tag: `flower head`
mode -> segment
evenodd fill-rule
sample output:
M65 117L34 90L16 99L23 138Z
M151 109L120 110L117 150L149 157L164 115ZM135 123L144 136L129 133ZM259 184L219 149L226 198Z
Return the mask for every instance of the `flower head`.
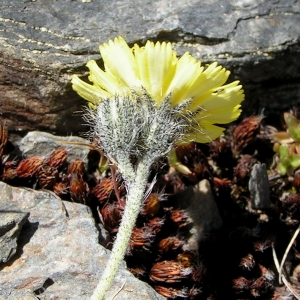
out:
M138 123L134 131L129 124L121 124L124 130L122 134L128 137L129 132L133 132L135 136L123 141L129 148L134 144L139 145L139 151L145 148L145 131L153 127L153 120L158 124L154 125L164 127L165 133L160 131L159 135L168 135L168 124L162 125L168 122L179 124L178 128L174 127L168 140L172 140L172 144L193 141L204 143L212 141L222 134L224 129L217 124L225 124L237 119L240 114L240 104L244 98L242 86L237 81L224 85L228 78L230 72L214 63L205 68L200 62L187 53L178 58L170 43L162 42L155 43L148 41L144 47L134 45L131 49L122 37L118 37L100 46L100 50L104 64L104 70L100 69L93 59L86 64L90 71L89 79L93 85L87 83L74 76L72 80L74 90L85 99L89 101L90 107L99 109L92 119L98 124L99 114L105 119L104 124L108 122L107 118L103 116L103 111L110 107L111 114L110 118L123 118ZM126 112L117 112L122 105L132 107L131 116ZM103 131L103 121L97 129ZM112 127L117 127L116 123ZM109 132L110 137L113 132ZM140 140L142 135L144 140Z
M225 129L216 125L228 123L236 119L240 113L240 104L244 97L242 88L237 81L230 84L224 85L230 73L215 62L206 68L201 67L200 63L187 52L179 59L169 43L153 43L148 41L144 47L134 45L131 49L121 36L100 46L100 50L104 64L104 70L100 69L93 59L87 63L90 73L89 79L92 85L81 80L75 75L72 80L73 89L81 96L90 102L90 107L85 116L92 126L94 133L100 141L101 146L109 159L116 164L123 177L128 192L123 216L109 261L91 299L103 299L106 292L111 285L127 248L138 214L141 209L143 200L151 192L151 188L144 194L151 165L155 159L168 153L174 144L184 143L189 141L208 142L217 138ZM176 276L171 280L178 281L189 276L192 270L188 268L183 268L175 263L174 268L181 272L172 271ZM153 279L153 267L151 271Z

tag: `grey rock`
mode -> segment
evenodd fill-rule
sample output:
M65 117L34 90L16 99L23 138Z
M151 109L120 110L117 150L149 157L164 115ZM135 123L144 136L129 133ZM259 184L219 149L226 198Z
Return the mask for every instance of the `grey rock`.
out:
M15 254L17 249L17 241L22 228L28 218L29 214L28 212L22 212L13 202L8 199L7 195L3 194L3 190L0 190L0 251L0 263L5 263L9 261Z
M189 217L189 220L193 225L190 231L191 236L188 240L183 249L187 251L194 251L198 250L198 244L202 236L214 230L218 229L222 226L223 222L214 199L211 189L210 184L208 180L204 179L194 186L188 186L183 192L176 194L176 199L178 204L181 209L185 209Z
M87 146L91 144L89 141L83 138L76 136L63 137L61 136L56 136L46 132L37 131L30 132L17 143L22 153L27 157L34 156L34 155L41 156L46 156L50 155L52 151L62 146L68 150L68 161L71 162L76 158L80 158L83 160L85 160L90 150L91 149Z
M239 79L245 87L246 99L243 105L245 113L257 113L264 107L266 115L273 111L281 111L295 105L299 107L300 85L299 81L300 59L299 43L300 29L300 2L292 0L224 0L222 2L215 0L151 1L143 0L108 1L104 0L96 1L47 1L39 0L35 1L15 0L12 7L10 0L2 0L0 18L0 112L11 130L41 130L63 134L77 133L82 130L80 114L72 114L81 110L81 106L84 102L72 91L70 81L72 74L77 74L86 78L87 72L85 65L91 57L101 63L97 45L121 34L131 44L136 43L143 44L147 39L171 41L180 56L187 50L205 64L216 60L232 71L232 79Z
M50 191L35 191L28 189L12 187L0 182L0 189L3 195L9 199L22 210L30 211L28 222L24 225L18 241L18 247L17 252L13 259L8 263L1 265L0 278L0 294L3 298L8 292L13 293L17 290L30 290L41 299L89 299L97 283L111 252L98 245L99 233L96 228L90 209L83 205L70 202L63 202ZM120 294L114 299L165 299L159 295L148 285L138 280L129 272L125 268L125 263L123 263L118 273L114 284L105 298L110 299L121 289Z
M270 197L270 189L266 166L265 164L255 164L252 169L250 176L249 185L248 183L251 200L252 208L257 209L265 209L270 207L272 203L271 204Z
M23 290L9 289L2 287L0 287L0 300L38 300L37 296L30 290Z

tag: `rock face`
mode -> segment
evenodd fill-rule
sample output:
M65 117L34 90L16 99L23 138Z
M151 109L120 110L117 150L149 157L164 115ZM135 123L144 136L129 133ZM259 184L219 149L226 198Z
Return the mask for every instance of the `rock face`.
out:
M30 211L30 217L23 227L18 240L18 245L16 253L7 263L0 265L0 299L36 299L35 294L40 299L89 299L93 290L96 286L103 269L98 266L105 265L110 253L98 244L99 233L96 228L89 207L71 202L62 202L59 198L49 191L35 191L28 189L14 188L0 182L0 204L4 198L23 211ZM121 288L125 281L124 286L115 299L164 299L145 283L141 282L125 269L125 264L123 264L116 278L115 283L107 295L107 299L111 299Z
M8 199L3 195L1 195L2 191L0 191L0 199L1 197L0 206L0 263L5 263L11 259L15 255L17 248L17 240L21 230L25 222L27 221L29 214L28 212L22 212L13 202Z
M146 39L171 41L180 55L188 51L205 63L218 61L232 71L232 79L239 79L244 85L246 96L243 110L247 113L256 113L265 107L265 115L272 111L287 109L294 105L299 105L300 87L300 54L299 47L300 25L300 1L284 0L268 0L264 1L248 0L225 0L221 2L216 0L150 1L141 0L109 1L104 0L96 1L40 1L15 0L13 6L9 0L3 0L1 4L0 23L0 106L1 118L6 120L10 130L44 130L62 134L75 133L82 130L80 114L73 114L81 110L82 101L71 89L70 80L72 74L87 75L85 65L88 59L96 59L101 63L97 45L121 34L131 44L136 43L143 44Z

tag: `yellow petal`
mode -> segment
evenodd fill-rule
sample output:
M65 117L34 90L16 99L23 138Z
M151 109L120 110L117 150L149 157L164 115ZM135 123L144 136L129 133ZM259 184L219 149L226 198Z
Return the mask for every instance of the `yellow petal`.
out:
M220 109L226 108L233 107L240 103L244 100L244 96L242 86L237 84L239 84L238 80L227 85L222 86L212 90L204 94L198 96L200 97L195 98L193 102L189 107L189 110L194 111L200 108L209 111L209 110Z
M200 62L194 58L187 52L177 61L176 71L173 78L168 90L166 94L171 94L171 98L170 101L173 106L183 103L198 94L198 91L189 89L194 84L195 80L199 77L203 70L200 66Z
M195 120L199 121L204 120L211 122L213 124L226 124L235 120L238 118L241 112L240 107L240 105L238 105L233 108L231 107L225 110L205 111L204 111L200 113L195 116Z
M88 79L92 82L97 86L107 91L111 94L116 94L122 87L119 81L109 72L105 72L99 68L97 64L94 60L90 60L87 64L88 69L89 67L90 73Z
M107 92L100 88L96 86L91 85L85 82L78 78L75 74L72 78L72 86L75 91L83 98L87 100L93 104L96 105L100 103L102 99L110 97L111 95Z
M159 43L158 41L155 45L153 42L148 41L145 46L141 48L137 45L134 46L134 52L138 68L139 76L141 80L142 85L146 90L153 98L154 101L159 105L166 96L167 96L166 92L169 86L170 82L174 75L177 60L175 51L173 51L170 43Z
M201 73L190 88L190 93L198 95L204 94L211 90L221 86L227 81L228 77L230 74L230 72L220 66L219 65L218 67L216 62L212 64L205 70L205 71Z
M138 75L136 61L131 49L122 37L118 37L113 40L115 41L110 40L107 44L100 45L100 50L104 63L105 67L105 71L112 74L118 81L118 83L130 88L136 87L140 86L140 80L138 79Z
M208 143L219 137L223 132L226 129L212 124L211 123L204 120L200 122L198 127L192 129L192 130L186 137L186 139L190 139L190 141L193 141L201 143Z

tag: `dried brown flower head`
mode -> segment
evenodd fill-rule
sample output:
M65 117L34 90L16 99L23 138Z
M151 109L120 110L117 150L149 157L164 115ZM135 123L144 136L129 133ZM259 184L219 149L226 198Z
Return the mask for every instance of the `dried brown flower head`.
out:
M68 183L69 182L61 181L59 182L58 182L53 186L53 190L56 195L61 196L65 194L67 194L69 188Z
M160 203L161 195L156 193L151 193L144 202L143 207L141 211L141 215L147 216L147 217L151 218L153 217L159 212L161 205Z
M187 211L177 209L173 209L172 211L171 209L170 217L173 222L176 223L179 228L181 228L187 226L189 222L188 221L188 216L186 212Z
M274 244L275 240L274 241L274 237L270 237L268 238L254 242L253 246L255 251L259 252L263 252Z
M173 252L179 249L183 246L184 242L182 240L175 236L171 237L168 237L161 240L158 245L158 251L162 254L168 253L169 252Z
M180 289L169 287L157 285L156 284L155 289L156 291L163 296L169 299L186 298L189 296L188 290L186 288Z
M252 270L255 265L255 261L252 254L250 253L248 254L241 259L239 266L244 269L247 270Z
M156 218L151 219L147 222L147 226L151 228L152 232L156 235L157 234L161 231L162 227L165 223L165 218L156 217Z
M37 176L39 183L40 187L46 189L52 189L56 182L57 182L58 176L58 172L56 167L51 167L51 166L47 164L43 164L39 169L37 172Z
M100 203L105 201L108 200L111 194L114 189L114 185L112 179L110 178L105 178L96 184L96 186L92 189L91 193L95 196Z
M155 282L172 283L180 282L183 280L188 278L192 271L192 268L185 268L182 264L175 261L163 261L161 262L155 263L150 272L150 279Z
M240 123L238 124L234 130L232 135L233 139L233 146L236 151L239 152L246 147L252 143L256 138L258 133L259 133L260 129L261 122L263 118L263 115L259 115L255 116L252 116L245 119Z
M118 231L118 229L122 216L124 208L124 207L120 207L120 205L115 202L111 203L108 203L101 208L100 210L102 218L103 223L105 227L106 228L112 233L114 233ZM125 206L125 202L124 205Z
M273 271L260 264L258 264L259 270L260 268L261 276L263 277L267 280L269 281L273 281L275 279L275 275Z
M238 278L233 280L233 289L238 293L240 293L246 290L249 290L253 282L253 280L249 280L242 276Z
M81 175L79 175L76 173L72 173L71 176L69 186L70 195L72 200L75 202L84 204L88 204L89 190L88 184L85 182Z
M139 228L135 227L133 230L130 241L128 247L129 247L128 252L131 253L131 251L135 248L139 247L140 248L148 249L154 241L155 235L152 228L146 225L146 226Z
M41 157L37 156L34 156L21 160L16 169L17 176L20 178L27 178L35 176L37 172L39 169L43 164L44 159Z
M9 181L13 179L17 176L17 170L16 172L17 165L17 161L8 161L3 164L3 167L1 179L6 182L7 181Z
M61 147L59 147L51 153L51 155L46 159L45 159L44 163L54 168L59 168L65 164L67 160L67 156L68 152L65 148Z
M236 167L234 172L237 179L240 180L244 180L244 179L249 177L253 166L257 161L253 156L247 154L245 155L244 155L240 158L238 163Z
M84 162L80 159L78 158L71 162L68 167L67 174L69 175L74 173L81 176L84 176L85 172Z
M252 284L250 290L251 295L255 297L259 297L266 293L269 290L274 286L264 277L258 277Z

